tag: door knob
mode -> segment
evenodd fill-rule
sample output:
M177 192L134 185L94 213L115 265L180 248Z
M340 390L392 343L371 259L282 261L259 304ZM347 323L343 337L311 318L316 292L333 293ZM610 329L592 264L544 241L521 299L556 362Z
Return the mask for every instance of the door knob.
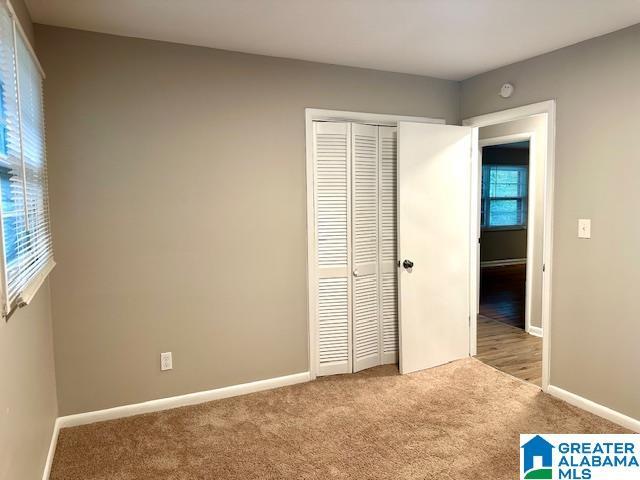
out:
M355 269L353 271L353 276L356 277L358 276L358 271L359 270Z
M414 264L411 260L405 259L402 264L405 269L411 269L414 265Z

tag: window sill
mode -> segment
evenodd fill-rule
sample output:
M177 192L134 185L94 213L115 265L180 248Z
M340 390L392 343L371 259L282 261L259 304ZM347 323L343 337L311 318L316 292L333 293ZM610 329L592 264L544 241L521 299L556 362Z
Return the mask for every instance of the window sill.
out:
M528 226L503 226L501 227L483 227L482 226L481 231L513 231L526 230Z
M17 305L21 307L24 306L29 305L50 273L51 273L56 264L52 257L45 265L36 277L33 278L20 294L17 301Z

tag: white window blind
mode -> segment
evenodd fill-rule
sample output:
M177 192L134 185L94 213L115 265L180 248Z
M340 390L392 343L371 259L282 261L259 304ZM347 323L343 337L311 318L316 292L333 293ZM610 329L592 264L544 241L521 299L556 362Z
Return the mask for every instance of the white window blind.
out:
M0 208L2 219L2 257L3 275L2 289L3 315L7 315L17 306L28 303L54 264L49 215L45 150L42 86L42 74L30 48L15 20L15 16L7 5L0 7L0 117L2 134L0 134L0 187L2 200Z
M527 225L528 166L492 165L483 165L482 174L482 206L481 218L483 228L522 227Z

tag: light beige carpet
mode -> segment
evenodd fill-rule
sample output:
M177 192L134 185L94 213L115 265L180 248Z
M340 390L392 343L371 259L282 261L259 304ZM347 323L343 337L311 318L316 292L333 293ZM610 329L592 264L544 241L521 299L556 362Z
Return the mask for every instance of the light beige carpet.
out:
M379 367L353 375L326 377L309 383L162 412L61 430L51 476L53 480L211 479L324 479L365 479L512 480L518 476L519 456L519 433L574 433L625 432L622 428L542 393L535 387L501 373L474 359L464 360L406 376L399 376L395 367Z

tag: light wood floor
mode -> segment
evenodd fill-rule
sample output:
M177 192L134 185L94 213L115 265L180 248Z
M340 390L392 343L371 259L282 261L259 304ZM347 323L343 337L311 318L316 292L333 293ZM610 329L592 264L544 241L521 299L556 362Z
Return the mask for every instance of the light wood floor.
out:
M542 338L531 335L520 329L483 316L479 314L478 319L477 342L477 353L476 358L484 363L513 376L541 387L542 365Z

